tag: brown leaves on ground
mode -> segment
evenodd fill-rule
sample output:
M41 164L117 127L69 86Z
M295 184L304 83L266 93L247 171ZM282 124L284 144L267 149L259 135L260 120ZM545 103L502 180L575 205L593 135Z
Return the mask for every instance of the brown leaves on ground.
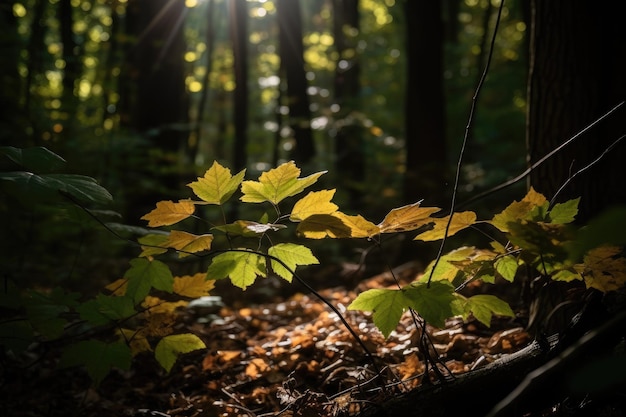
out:
M81 416L275 416L339 416L355 415L364 405L416 388L423 378L424 358L417 347L421 333L409 313L404 315L396 331L386 340L374 326L368 314L345 309L357 294L340 288L321 291L322 296L336 306L372 354L375 365L341 322L339 317L313 295L297 294L275 303L239 308L224 307L216 314L201 316L187 309L175 326L195 332L207 344L207 350L190 353L182 358L167 375L147 358L139 357L131 372L110 374L98 389L90 388L80 372L55 378L56 384L28 384L23 373L15 382L4 406L13 415L25 416L46 415L63 415L71 407L82 407ZM528 334L510 322L494 323L490 330L477 323L451 319L444 330L428 327L427 334L445 366L440 366L441 372L462 373L489 363L502 355L519 349L529 342ZM393 285L389 274L382 274L364 283L360 287L385 287ZM37 368L30 371L29 378L50 374L50 369Z

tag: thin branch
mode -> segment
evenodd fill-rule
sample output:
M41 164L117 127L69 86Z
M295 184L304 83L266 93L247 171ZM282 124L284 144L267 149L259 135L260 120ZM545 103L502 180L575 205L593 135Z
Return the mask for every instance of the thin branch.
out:
M488 57L482 75L477 86L473 97L468 120L457 165L454 185L448 222L447 221L444 237L441 242L437 256L427 282L429 288L436 267L442 256L445 245L454 213L460 177L461 168L466 146L468 141L470 130L474 120L474 115L479 95L482 90L492 60L495 42L505 1L503 0L500 3L492 37Z

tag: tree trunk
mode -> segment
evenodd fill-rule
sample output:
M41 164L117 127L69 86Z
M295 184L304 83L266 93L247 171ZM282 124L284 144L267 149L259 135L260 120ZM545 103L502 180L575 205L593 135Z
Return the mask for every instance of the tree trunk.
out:
M624 76L626 69L626 48L622 40L621 18L590 2L571 2L566 0L544 1L532 0L531 7L530 71L529 76L527 130L528 162L532 164L591 123L597 118L626 98L626 83ZM626 109L622 108L606 121L595 127L530 173L530 185L551 199L573 174L585 167L621 135L626 134ZM626 202L626 188L622 185L625 172L626 143L622 143L596 165L571 181L558 195L557 203L581 197L578 221L584 223L609 205Z
M406 168L404 186L404 199L407 204L423 199L427 205L432 206L447 204L446 189L449 188L446 182L447 163L446 159L447 149L445 138L445 117L443 87L443 24L441 16L441 1L421 1L405 0L405 6L407 21L407 84L405 110L406 142Z
M7 145L15 145L26 146L23 138L17 139L18 133L23 130L20 127L20 109L15 105L21 101L20 93L21 81L18 70L18 65L20 58L19 38L17 30L17 21L10 6L0 7L0 25L3 29L3 35L0 39L0 81L2 85L0 92L0 123L0 143Z
M338 54L338 61L336 66L334 84L335 102L340 106L340 110L336 113L337 123L337 132L334 138L335 142L335 167L341 188L348 191L349 204L351 208L361 210L361 201L363 194L362 185L365 178L365 164L362 139L364 132L359 122L353 119L352 114L358 107L358 97L360 89L359 77L360 73L358 58L356 54L356 38L359 28L358 0L333 0L334 17L333 26L335 48Z
M289 109L289 122L295 142L295 147L292 153L293 159L301 165L310 161L315 154L315 150L310 122L309 98L307 92L307 85L306 74L304 66L300 4L299 0L277 0L276 4L277 18L279 25L279 51L282 75L286 78L286 92L283 96Z
M231 0L230 25L231 36L234 58L234 71L236 87L234 93L234 125L235 133L233 162L235 171L238 172L247 167L247 153L248 101L248 70L247 47L248 38L247 31L247 24L248 16L246 4L246 0Z

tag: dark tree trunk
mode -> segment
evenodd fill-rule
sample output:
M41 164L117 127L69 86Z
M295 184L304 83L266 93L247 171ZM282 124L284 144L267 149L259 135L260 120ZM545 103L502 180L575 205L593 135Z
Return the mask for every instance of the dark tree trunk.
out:
M58 7L58 13L63 51L63 57L65 64L63 79L63 88L62 109L68 116L63 133L67 138L73 138L73 127L75 120L72 116L75 112L77 107L78 101L74 92L77 80L80 76L81 70L81 55L79 51L79 45L77 44L73 30L74 23L73 8L71 0L60 0Z
M20 115L20 109L15 105L21 101L20 93L21 81L18 71L18 65L20 61L20 38L17 31L17 21L12 11L12 2L0 7L0 25L3 29L3 34L0 38L0 83L2 87L0 91L0 143L8 145L16 145L25 146L23 139L18 139Z
M32 13L33 15L33 20L30 38L28 42L28 61L27 65L28 69L23 90L24 97L24 107L26 116L29 120L32 131L32 138L35 145L41 145L41 129L34 114L33 94L31 92L35 75L40 74L43 70L43 58L45 27L42 20L48 4L48 0L36 0Z
M185 86L185 70L183 56L186 48L183 34L184 22L187 9L183 0L131 0L127 7L127 32L137 40L129 47L122 89L123 125L137 132L150 142L149 154L133 155L146 160L136 178L145 184L141 187L135 187L128 199L129 215L128 221L136 221L160 200L178 198L188 178L182 176L190 171L181 164L180 153L189 134L188 123L188 99Z
M231 0L230 23L231 39L233 47L234 59L235 88L234 95L234 127L235 131L234 150L234 168L237 173L247 166L247 144L248 140L247 136L248 118L248 70L247 47L248 38L247 31L247 22L248 16L246 4L246 0Z
M532 0L531 5L530 73L529 78L527 132L528 158L530 165L538 160L626 98L626 48L622 40L623 30L620 16L589 2L571 2L566 0L540 1ZM550 199L573 174L586 166L620 136L626 134L626 108L621 108L618 112L579 138L545 163L531 172L530 185ZM611 204L626 203L626 187L622 186L626 170L626 143L621 143L597 165L572 180L557 196L558 203L581 196L578 221L585 222Z
M307 92L307 83L304 65L301 17L299 0L277 0L276 7L279 26L279 53L281 61L281 77L286 78L286 88L283 96L289 109L289 122L295 141L295 147L292 153L292 157L297 163L302 164L309 162L315 154L315 150L310 122L309 98Z
M360 88L359 78L360 72L358 58L356 54L356 35L359 29L358 0L333 0L334 17L333 28L336 50L338 54L338 61L336 66L334 83L335 101L340 107L337 117L338 125L335 137L335 167L342 188L347 189L351 208L360 209L363 193L362 186L365 176L365 164L362 139L364 132L358 121L352 120L352 113L358 109L358 99Z
M447 150L445 138L445 119L443 85L443 29L441 1L421 1L405 0L405 6L407 21L407 84L405 110L406 142L406 167L404 187L404 199L407 204L423 199L428 206L446 205L446 177L447 165L446 158Z

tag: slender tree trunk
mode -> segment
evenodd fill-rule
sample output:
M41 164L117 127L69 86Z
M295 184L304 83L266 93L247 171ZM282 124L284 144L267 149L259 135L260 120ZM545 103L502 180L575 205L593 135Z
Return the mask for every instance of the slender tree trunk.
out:
M247 47L248 38L247 31L247 22L248 16L246 4L246 0L231 0L230 23L231 39L233 47L234 59L235 86L234 97L234 126L235 130L234 153L234 167L235 171L239 171L247 166L247 144L248 140L247 136L248 118L248 70Z
M304 65L300 4L300 0L276 0L277 17L279 24L279 53L281 60L282 75L286 80L286 92L283 96L289 109L289 121L295 143L295 147L291 156L300 164L304 164L310 161L315 154L315 150L310 122L309 98L307 92L307 83Z
M68 116L63 133L68 138L72 138L74 128L75 120L71 115L75 113L78 102L76 95L74 93L77 79L80 77L81 69L79 46L76 41L73 29L74 23L73 8L71 0L60 0L58 6L58 14L60 25L61 39L63 47L63 58L65 62L63 81L62 109Z
M12 11L12 3L5 6L0 6L0 25L3 29L3 35L0 39L0 82L2 86L0 90L0 143L8 145L18 145L25 146L24 140L18 140L18 133L21 129L19 123L22 114L18 105L22 100L20 86L21 88L21 78L18 71L18 64L20 60L20 47L19 42L20 38L17 31L17 21Z
M44 43L45 27L42 21L48 4L48 0L36 0L32 13L33 15L33 22L29 41L28 42L28 69L25 81L24 92L24 109L26 116L29 120L33 132L31 136L35 145L39 145L41 141L41 129L38 124L38 121L34 114L34 105L31 92L35 75L40 74L43 70L43 61L42 52L44 49Z
M335 168L342 187L348 191L350 206L359 210L363 194L362 185L365 178L365 164L363 148L363 127L356 121L351 121L352 113L358 109L358 99L360 88L359 76L360 68L356 51L356 37L359 27L358 0L333 0L334 15L333 28L335 43L335 48L338 54L338 61L336 66L334 83L335 101L341 108L336 116L338 120L338 126L335 138Z
M407 84L405 108L406 143L406 166L404 186L404 199L408 204L423 199L428 206L442 205L447 203L446 195L447 149L445 138L445 117L443 87L443 24L441 16L441 1L424 1L404 0L407 19Z
M527 131L528 161L532 164L578 132L625 98L626 49L622 40L621 18L590 2L572 2L565 0L541 1L531 0L530 73L529 77ZM609 147L611 143L626 133L626 109L622 108L607 121L592 129L531 173L530 184L550 200L560 188L576 172L582 169ZM622 143L594 167L573 179L560 193L556 200L560 202L581 196L578 221L585 222L609 205L626 202L626 188L622 185L626 170L626 143Z

